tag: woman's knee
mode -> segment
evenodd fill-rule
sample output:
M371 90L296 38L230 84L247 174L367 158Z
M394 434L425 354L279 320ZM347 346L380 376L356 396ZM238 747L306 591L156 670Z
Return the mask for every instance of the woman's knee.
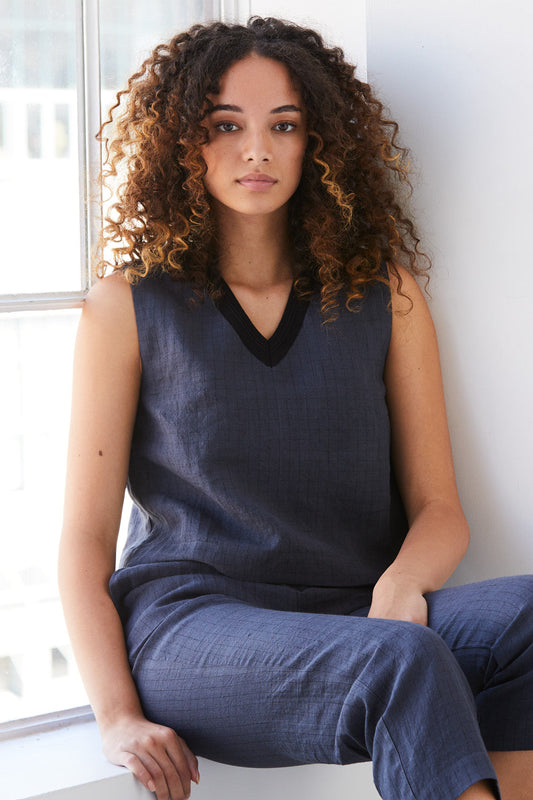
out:
M502 627L500 635L493 645L492 653L500 669L514 662L521 665L521 669L529 671L533 670L533 575L522 575L507 578L503 578L497 581L498 589L496 596L498 601L498 608L496 615Z
M376 639L375 649L364 670L360 671L356 678L356 682L368 687L371 694L387 705L398 688L415 693L422 685L438 687L439 683L449 681L449 675L453 675L452 680L461 680L456 662L450 650L440 636L431 628L410 622L386 620L377 620L382 626L382 636Z
M517 614L529 619L533 616L533 574L525 574L500 579L496 582L501 584L503 595L509 605L515 608Z
M476 696L499 674L506 675L508 670L523 673L533 670L533 575L517 576L493 579L442 590L428 596L429 623L443 639L453 654Z
M488 596L485 604L482 603L478 611L480 628L490 630L492 625L492 634L494 638L493 649L507 639L533 641L533 575L520 575L491 580L482 583Z
M394 644L393 650L401 655L402 661L417 663L419 661L426 663L440 660L443 656L448 657L449 651L439 634L430 627L415 623L407 622L392 623L392 640Z
M523 633L531 630L533 618L533 575L521 575L517 576L492 579L466 585L448 588L431 593L427 598L429 613L429 624L443 639L453 652L468 648L474 648L492 650L496 643L515 627Z
M388 731L387 736L392 736L397 745L404 741L413 746L420 736L434 737L449 715L450 708L454 708L454 719L460 729L475 725L475 710L473 697L467 682L452 653L437 633L429 628L415 623L376 620L378 634L373 655L353 678L353 683L343 705L337 729L338 763L347 763L349 758L366 751L372 759L377 756L376 746L381 753L383 731Z

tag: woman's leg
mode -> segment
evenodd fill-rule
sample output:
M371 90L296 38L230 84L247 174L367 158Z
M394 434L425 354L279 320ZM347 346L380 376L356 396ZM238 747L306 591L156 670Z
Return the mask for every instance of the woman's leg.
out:
M475 783L496 778L479 732L472 693L450 650L433 630L409 623L348 616L267 610L218 595L200 597L165 608L158 628L137 651L132 670L148 717L175 728L195 753L216 760L246 766L280 766L318 762L343 764L372 759L377 789L385 800L454 800Z
M499 779L503 800L528 800L533 797L533 576L517 576L486 581L439 591L428 596L429 623L443 638L455 655L465 674L475 695L481 730Z

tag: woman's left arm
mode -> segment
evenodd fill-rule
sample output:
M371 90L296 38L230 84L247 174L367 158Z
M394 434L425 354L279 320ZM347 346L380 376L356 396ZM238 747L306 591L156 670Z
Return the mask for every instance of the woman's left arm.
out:
M427 607L423 594L440 588L452 573L466 552L469 536L468 526L461 507L456 486L445 408L437 341L434 328L426 302L414 278L405 270L398 267L403 282L402 289L413 303L398 293L397 280L391 275L393 321L390 346L385 371L385 379L392 434L392 455L395 472L409 522L409 531L397 557L380 578L375 586L369 616L404 620L427 624Z

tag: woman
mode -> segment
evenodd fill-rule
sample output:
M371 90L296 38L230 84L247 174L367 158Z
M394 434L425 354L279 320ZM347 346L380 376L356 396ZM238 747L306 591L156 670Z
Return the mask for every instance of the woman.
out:
M110 760L128 767L161 800L185 798L198 775L196 755L247 766L278 766L314 762L347 763L372 759L376 784L383 798L477 799L499 797L496 772L504 800L523 800L533 794L531 577L504 579L440 591L467 549L468 531L455 486L434 329L416 280L419 240L401 202L404 151L395 144L396 126L336 49L327 49L318 34L278 20L254 18L245 26L199 25L156 49L119 98L124 108L110 145L108 177L121 175L117 201L108 216L103 241L113 249L114 274L98 282L85 302L77 342L65 517L60 556L60 585L72 641ZM120 569L115 571L116 539L126 481L135 503Z

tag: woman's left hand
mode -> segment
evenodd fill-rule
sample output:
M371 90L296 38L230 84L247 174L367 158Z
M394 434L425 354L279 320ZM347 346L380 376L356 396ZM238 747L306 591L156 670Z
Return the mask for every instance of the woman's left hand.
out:
M428 615L427 604L423 594L417 586L411 580L397 576L390 576L385 573L374 586L372 603L367 617L407 621L424 625L428 625Z

